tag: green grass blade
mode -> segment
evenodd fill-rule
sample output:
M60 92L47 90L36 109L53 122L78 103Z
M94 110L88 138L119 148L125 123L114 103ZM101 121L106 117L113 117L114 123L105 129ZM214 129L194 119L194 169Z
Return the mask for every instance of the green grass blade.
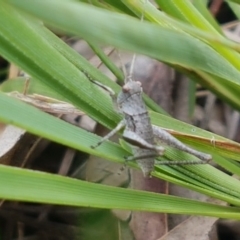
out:
M32 133L65 145L91 154L117 162L124 163L124 156L128 155L127 152L120 148L120 146L109 141L103 144L96 149L90 148L101 138L84 130L71 125L41 111L2 94L0 94L0 106L1 112L0 121L3 122L12 124L23 128ZM187 187L191 187L192 189L199 190L199 184L203 183L208 188L210 187L211 191L204 192L207 194L213 195L218 198L237 204L233 197L240 196L240 186L239 181L209 166L194 166L177 167L170 168L166 166L156 167L155 176L160 177L158 168L168 169L162 177L171 181L175 181L180 177L186 181L180 183ZM191 160L187 154L179 153L180 152L175 150L171 151L168 147L166 156L172 159L177 159L181 156L185 159ZM174 179L169 178L169 175L176 168L178 173ZM194 185L192 181L189 186L189 178L200 183ZM207 191L202 186L200 191ZM133 163L130 163L131 166L137 166ZM16 119L16 115L19 117Z
M61 2L54 0L50 2L45 0L32 2L27 0L19 1L10 0L10 2L19 7L32 13L64 31L81 36L90 41L97 39L102 42L109 43L115 46L129 50L135 51L166 62L179 65L189 69L196 69L208 72L217 76L239 83L237 79L239 72L228 62L212 49L212 48L190 36L181 34L175 31L156 26L155 24L143 23L129 17L118 14L105 11L86 5L71 1ZM71 14L71 20L66 16L66 8ZM89 25L84 24L87 21ZM57 14L52 14L53 11ZM178 47L176 49L176 42Z
M193 6L197 9L206 20L221 34L222 34L222 30L220 26L219 25L216 20L210 12L208 8L207 7L206 1L204 4L204 1L194 0L196 1L192 1Z
M8 24L2 24L0 28L0 51L2 55L22 68L32 76L39 80L49 88L54 89L58 94L62 95L70 102L77 107L84 111L86 111L96 120L108 126L114 126L115 124L112 119L118 119L117 114L112 109L110 98L104 93L96 88L78 68L49 43L44 34L40 35L44 31L44 27L34 20L32 19L25 18L11 8L4 4L3 3L0 10L1 14L1 19ZM102 108L98 106L102 104ZM102 112L102 110L107 112Z
M240 5L239 7L240 0L239 2L237 1L229 1L231 0L227 1L228 4L231 9L239 20L240 17Z
M53 11L57 9L63 11L55 15L51 14L43 17L49 18L48 21L53 21L67 31L82 35L93 40L97 38L108 43L115 44L120 47L149 55L158 59L166 61L173 64L184 65L183 68L188 69L190 73L192 68L196 69L205 70L212 73L213 76L220 76L224 81L219 84L219 78L211 77L208 84L203 84L212 88L218 95L224 98L236 108L240 108L238 98L237 88L239 85L239 72L228 62L212 49L203 43L188 36L151 25L141 23L132 19L126 17L122 18L122 15L117 16L108 12L97 9L87 5L83 5L68 0L65 7L65 2L61 2L62 6L58 2L51 1ZM40 1L41 9L35 0L32 11L41 15L49 12L45 9L50 9L49 2ZM73 17L70 21L63 18L67 5L77 21ZM108 120L101 117L100 122L107 126L114 126ZM79 23L86 21L91 22L91 28L85 25L81 26ZM24 1L15 2L23 7L29 8L30 4L24 5ZM206 82L204 78L207 78L207 73L199 72L202 80ZM116 29L125 29L121 33ZM101 24L101 32L99 32L99 24ZM225 94L229 90L234 92ZM59 20L57 17L58 15L62 17ZM102 111L101 106L97 111ZM105 30L108 34L102 34ZM109 112L103 112L109 116ZM93 106L98 105L95 101ZM225 86L220 85L225 82ZM160 39L156 42L154 39ZM213 87L214 84L219 87ZM236 83L237 87L232 85ZM108 106L105 101L104 105ZM57 7L53 4L57 4Z
M170 15L194 25L199 28L208 31L217 33L216 29L208 22L208 19L199 12L190 1L184 1L172 0L168 1L160 0L156 0L156 1L163 11L168 13Z
M125 77L123 73L105 54L102 50L97 44L91 43L90 42L88 43L91 48L94 52L108 68L115 76L116 78L122 82L124 82L124 79Z
M229 1L240 4L240 0L229 0Z
M126 189L91 183L57 175L5 166L0 166L0 180L2 183L7 181L10 184L0 184L0 195L1 199L24 201L40 203L57 204L73 206L80 206L110 209L126 209L142 211L177 213L192 214L212 216L225 218L240 219L240 208L218 206L218 205L200 202L166 195Z
M73 148L86 152L90 154L94 154L100 157L107 158L117 161L124 162L124 156L127 154L118 145L113 143L109 141L100 146L96 149L92 149L91 146L97 143L100 139L100 137L75 126L69 124L63 121L41 111L33 107L0 93L0 106L1 112L0 117L0 121L6 123L14 125L27 130L32 133Z

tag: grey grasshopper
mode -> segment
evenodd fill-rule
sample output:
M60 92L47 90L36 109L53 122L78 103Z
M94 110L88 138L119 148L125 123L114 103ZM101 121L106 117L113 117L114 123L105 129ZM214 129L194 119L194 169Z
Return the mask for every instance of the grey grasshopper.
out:
M164 147L159 146L155 143L155 139L165 144L195 156L201 160L195 161L158 161L157 164L172 165L202 164L209 162L212 158L211 155L197 151L185 145L170 134L164 130L151 124L149 115L142 97L142 88L140 82L129 79L126 83L125 83L117 97L113 90L105 86L98 82L93 81L95 84L100 86L109 92L118 109L118 112L122 114L123 118L115 128L108 134L104 137L94 146L91 148L96 148L124 127L123 135L123 139L129 143L132 148L133 156L126 157L126 160L135 160L141 169L145 177L150 175L151 172L154 168L155 158L164 154Z
M155 143L155 139L170 146L191 154L200 159L199 161L159 161L158 164L178 165L195 164L201 164L206 163L212 159L211 155L197 151L187 146L175 138L166 131L151 124L148 112L142 97L142 90L141 83L137 81L133 81L131 76L133 72L134 63L136 56L134 53L129 76L125 78L125 83L117 97L113 90L95 81L92 81L106 90L110 93L119 113L123 115L123 120L108 134L95 146L92 147L95 148L107 140L117 132L123 128L124 128L123 135L123 139L129 143L132 147L133 156L126 157L126 160L136 160L136 161L142 170L144 176L149 176L154 167L155 162L155 158L164 154L164 147L159 146ZM144 10L141 16L141 23L144 18ZM148 3L146 0L144 4ZM125 75L126 77L126 70Z

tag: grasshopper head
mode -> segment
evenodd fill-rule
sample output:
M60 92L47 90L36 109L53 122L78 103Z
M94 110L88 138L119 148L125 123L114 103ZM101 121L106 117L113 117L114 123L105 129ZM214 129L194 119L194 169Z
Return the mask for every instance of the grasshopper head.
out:
M117 105L120 113L122 113L126 115L134 115L138 114L138 115L144 112L146 112L146 108L142 99L142 90L141 83L136 81L129 81L122 87L122 91L118 94L117 101Z
M122 88L123 93L125 93L131 95L139 93L141 94L142 92L142 86L141 82L137 81L128 81Z
M122 91L119 94L117 100L117 102L120 108L123 106L121 105L129 105L129 102L133 100L130 100L134 98L137 96L141 96L142 92L142 84L140 82L130 81L129 81L122 87ZM135 101L134 99L133 101Z

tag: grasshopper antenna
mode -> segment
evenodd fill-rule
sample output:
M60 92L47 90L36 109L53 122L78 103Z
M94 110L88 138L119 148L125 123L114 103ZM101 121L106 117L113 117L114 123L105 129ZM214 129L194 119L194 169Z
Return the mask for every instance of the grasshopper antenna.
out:
M126 79L127 83L129 81L133 81L134 65L135 65L136 57L136 53L135 53L132 58L130 69L128 77L126 78L127 80ZM140 19L140 22L143 22L145 13L145 8L143 5L143 8ZM144 3L144 5L149 1L147 0L145 0Z
M117 53L119 59L120 65L122 68L122 69L124 76L124 84L126 84L127 80L126 82L127 76L127 71L125 65L123 63L121 55L119 51L119 50L116 49L116 53Z
M131 62L130 71L129 69L129 74L127 74L127 71L125 65L123 64L120 52L117 49L118 58L119 56L120 64L121 66L125 77L124 82L125 85L128 81L129 82L133 81L133 74L136 57L136 54L133 55ZM143 22L145 13L145 9L143 6L143 10L141 14L140 21ZM144 3L144 5L149 1L147 0L145 0Z

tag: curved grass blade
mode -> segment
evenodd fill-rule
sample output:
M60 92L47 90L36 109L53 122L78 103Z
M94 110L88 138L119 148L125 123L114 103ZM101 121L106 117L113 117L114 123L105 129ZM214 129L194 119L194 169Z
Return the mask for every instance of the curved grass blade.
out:
M239 75L239 71L210 47L202 42L188 35L178 33L178 32L148 23L142 23L132 18L100 9L73 1L60 2L56 0L49 1L43 0L44 1L37 0L33 2L26 0L20 1L8 0L15 5L43 19L50 24L66 32L84 37L87 41L92 41L97 40L106 43L110 43L115 46L141 53L165 62L179 65L188 69L192 69L204 71L229 80L235 82L240 83L238 79ZM66 16L66 10L71 13L71 20ZM178 48L175 48L177 42ZM89 25L84 24L86 21Z

